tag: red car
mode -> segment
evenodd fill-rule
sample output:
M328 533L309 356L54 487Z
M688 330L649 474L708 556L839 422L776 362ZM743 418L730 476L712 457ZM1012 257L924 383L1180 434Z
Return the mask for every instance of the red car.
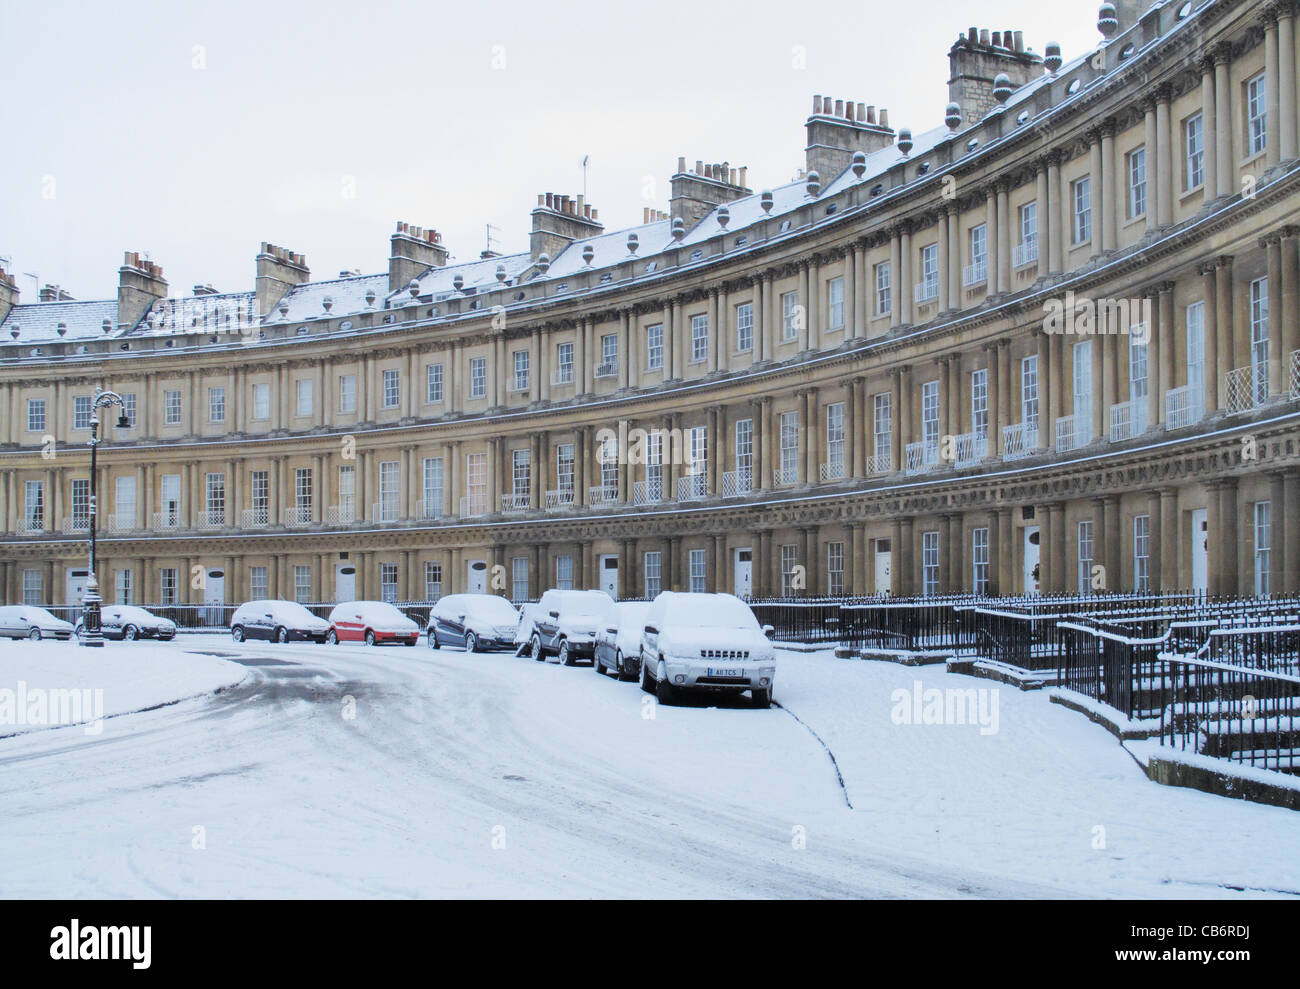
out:
M384 643L401 643L407 646L415 646L420 633L420 627L390 603L372 601L354 601L337 605L331 612L329 618L330 627L325 639L327 644L352 641L373 645Z

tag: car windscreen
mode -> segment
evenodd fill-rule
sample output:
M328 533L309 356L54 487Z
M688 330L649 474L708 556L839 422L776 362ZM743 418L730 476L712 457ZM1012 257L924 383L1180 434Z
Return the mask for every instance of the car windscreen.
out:
M701 595L685 595L669 602L666 611L666 622L673 625L692 627L732 628L753 630L759 627L749 607L739 600L725 596Z
M517 621L518 615L517 611L505 598L494 595L486 595L471 600L465 603L465 614L469 617L499 625L512 625Z
M270 610L277 620L291 622L297 625L308 626L315 624L318 620L307 608L294 602L276 602Z

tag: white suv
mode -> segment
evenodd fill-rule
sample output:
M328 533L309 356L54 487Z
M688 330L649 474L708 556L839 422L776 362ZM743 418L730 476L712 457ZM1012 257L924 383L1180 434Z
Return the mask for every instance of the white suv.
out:
M654 600L646 616L641 637L641 684L643 691L654 692L661 703L672 703L683 690L734 692L750 691L755 707L766 708L771 704L775 672L775 648L770 640L771 626L761 628L748 605L731 594L663 592Z

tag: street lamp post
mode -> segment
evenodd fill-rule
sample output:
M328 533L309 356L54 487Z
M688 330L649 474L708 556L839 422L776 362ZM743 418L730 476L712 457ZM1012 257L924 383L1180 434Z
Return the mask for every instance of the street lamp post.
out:
M91 451L89 521L89 568L85 592L83 598L83 629L82 644L89 647L103 647L103 642L100 606L101 602L96 573L97 495L97 449L100 442L98 433L100 422L98 410L116 405L123 410L116 423L120 429L130 428L130 422L125 412L125 403L120 395L112 391L97 389L92 400L89 444Z

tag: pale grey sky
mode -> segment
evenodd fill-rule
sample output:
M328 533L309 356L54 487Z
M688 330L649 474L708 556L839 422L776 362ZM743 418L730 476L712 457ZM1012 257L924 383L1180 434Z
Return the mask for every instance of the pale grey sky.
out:
M139 2L109 5L58 0L10 0L0 36L0 92L6 95L5 137L0 143L0 257L11 258L25 302L36 301L30 271L83 299L112 297L123 250L145 251L163 267L173 295L188 295L194 283L211 283L224 292L253 288L254 257L263 239L306 254L314 278L334 277L342 269L384 270L395 220L437 228L456 259L473 260L485 246L485 223L500 227L498 250L523 250L537 192L581 193L583 157L590 154L588 196L609 229L639 223L643 205L667 208L668 180L679 156L748 166L754 189L790 180L803 161L805 119L814 93L888 107L892 126L921 131L941 124L947 99L948 47L969 26L1025 32L1026 45L1041 54L1048 41L1060 41L1066 60L1097 45L1096 2L1025 0L823 3L811 6L755 0L664 0L651 4L572 2L537 3L339 2Z

